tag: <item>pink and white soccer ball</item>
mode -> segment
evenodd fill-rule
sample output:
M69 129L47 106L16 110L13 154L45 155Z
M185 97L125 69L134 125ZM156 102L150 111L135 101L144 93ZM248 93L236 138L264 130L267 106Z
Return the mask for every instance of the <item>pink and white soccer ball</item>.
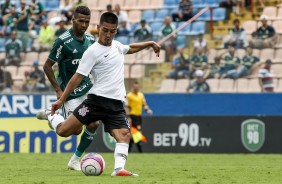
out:
M81 171L87 176L97 176L101 175L105 168L105 162L103 158L100 154L96 153L92 152L94 153L89 153L84 156L81 160L80 167L81 167Z

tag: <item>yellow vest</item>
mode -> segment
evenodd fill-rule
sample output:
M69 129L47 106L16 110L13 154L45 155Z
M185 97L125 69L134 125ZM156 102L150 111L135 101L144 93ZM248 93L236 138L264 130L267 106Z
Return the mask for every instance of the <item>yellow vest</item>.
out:
M137 93L139 94L132 93L134 92L129 92L127 96L127 105L130 109L130 115L132 115L141 116L142 114L142 109L145 104L145 98L143 93L139 92Z

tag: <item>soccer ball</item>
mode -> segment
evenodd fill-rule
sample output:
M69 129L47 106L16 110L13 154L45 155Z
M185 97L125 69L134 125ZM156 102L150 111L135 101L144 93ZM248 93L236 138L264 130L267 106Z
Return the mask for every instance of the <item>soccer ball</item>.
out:
M81 171L87 176L97 176L101 175L105 168L105 162L103 158L100 154L96 153L88 153L81 159L80 168L81 166Z

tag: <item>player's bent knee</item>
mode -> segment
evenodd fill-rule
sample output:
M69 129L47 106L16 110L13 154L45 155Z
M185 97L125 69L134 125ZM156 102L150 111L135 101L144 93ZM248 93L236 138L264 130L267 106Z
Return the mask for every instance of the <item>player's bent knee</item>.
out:
M70 136L68 132L63 129L59 128L57 128L56 132L59 136L63 137L67 137Z
M82 127L78 129L72 134L77 135L78 135L82 132L83 128Z
M59 136L64 137L68 137L72 135L79 135L82 131L82 127L76 130L69 130L61 128L57 128L57 131L56 132Z
M116 140L118 142L128 142L128 144L131 138L131 134L129 130L130 129L117 129L119 130L115 130L111 132L113 136Z
M100 123L99 121L95 121L97 122L93 122L88 125L87 124L87 129L91 130L95 130L94 131L99 127Z

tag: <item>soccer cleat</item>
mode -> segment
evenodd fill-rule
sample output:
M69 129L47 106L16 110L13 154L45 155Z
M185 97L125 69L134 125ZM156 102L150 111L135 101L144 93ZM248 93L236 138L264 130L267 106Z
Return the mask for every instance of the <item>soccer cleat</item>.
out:
M130 176L137 177L140 175L124 170L126 169L122 169L117 171L115 169L111 175L112 176Z
M48 120L48 117L51 113L51 109L49 108L44 110L39 111L36 115L36 118L40 120ZM59 112L59 110L55 111L55 114L58 114Z
M36 118L40 120L48 120L48 126L51 127L49 128L53 130L53 128L50 121L49 122L48 117L51 113L51 109L50 108L40 111L36 114ZM59 110L55 111L55 114L58 114L59 112Z
M70 160L67 166L68 166L68 169L72 170L81 171L80 164L79 160Z

